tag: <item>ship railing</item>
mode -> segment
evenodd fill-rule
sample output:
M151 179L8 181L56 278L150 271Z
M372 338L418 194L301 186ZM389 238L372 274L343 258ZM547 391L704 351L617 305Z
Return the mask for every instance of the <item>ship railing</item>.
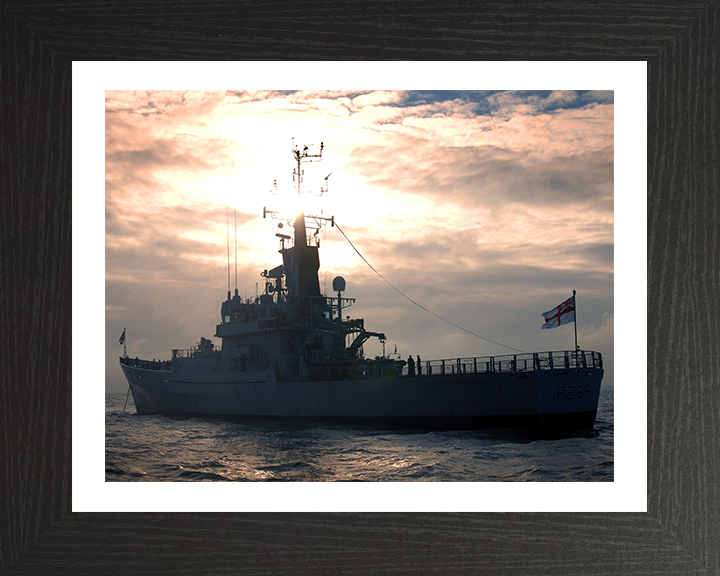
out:
M298 315L298 319L304 322L309 322L311 326L318 324L326 324L335 320L329 315L336 314L338 307L338 299L333 297L326 296L284 295L284 301L296 307ZM342 298L342 306L343 312L351 306L355 302L355 298Z
M120 363L131 367L149 370L172 370L172 361L170 360L165 361L161 360L148 360L140 359L137 357L133 358L129 357L120 357Z
M541 370L594 368L603 368L602 353L582 350L572 351L555 351L496 356L459 358L423 361L421 363L419 374L425 376L474 374L483 373L522 372ZM409 373L406 365L403 370L404 376Z
M172 349L173 359L178 358L191 358L196 357L197 352L204 353L221 353L221 346L215 346L211 349L194 346L188 349Z

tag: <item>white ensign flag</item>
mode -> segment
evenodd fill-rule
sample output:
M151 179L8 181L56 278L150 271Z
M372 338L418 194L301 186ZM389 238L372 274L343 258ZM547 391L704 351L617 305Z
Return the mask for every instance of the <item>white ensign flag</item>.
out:
M575 321L575 296L573 296L553 309L542 314L545 319L545 322L542 326L543 329L548 329L567 324Z

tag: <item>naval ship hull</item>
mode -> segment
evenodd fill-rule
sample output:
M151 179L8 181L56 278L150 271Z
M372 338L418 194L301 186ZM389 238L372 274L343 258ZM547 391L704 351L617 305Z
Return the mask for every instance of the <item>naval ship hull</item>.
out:
M334 421L340 423L379 423L410 428L441 429L481 429L502 427L545 430L593 428L595 421L603 369L595 367L493 373L426 375L391 378L314 381L278 381L273 371L247 372L240 377L227 373L205 374L200 382L191 375L176 375L167 370L155 370L123 365L138 413L230 418L245 420L281 420Z

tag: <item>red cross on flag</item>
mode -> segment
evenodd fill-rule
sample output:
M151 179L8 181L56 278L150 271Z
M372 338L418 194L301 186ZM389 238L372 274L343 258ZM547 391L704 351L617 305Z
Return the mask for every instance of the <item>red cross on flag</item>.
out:
M567 324L575 321L575 295L563 302L555 308L542 314L545 319L545 323L542 325L542 329L548 329Z

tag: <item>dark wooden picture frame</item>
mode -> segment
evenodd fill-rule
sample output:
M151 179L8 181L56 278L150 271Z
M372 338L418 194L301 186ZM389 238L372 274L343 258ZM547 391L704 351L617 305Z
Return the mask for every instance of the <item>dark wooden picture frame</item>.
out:
M341 2L324 8L277 2L211 2L196 6L152 0L141 5L110 1L82 4L38 4L8 0L0 6L0 184L3 194L0 228L0 284L2 351L0 357L0 574L264 574L431 573L553 574L716 574L720 572L720 402L718 338L720 259L718 248L719 183L718 52L720 48L718 2L505 3ZM73 359L87 368L103 362L72 349L72 62L80 60L288 60L640 60L648 62L648 513L287 514L71 513L71 379Z

